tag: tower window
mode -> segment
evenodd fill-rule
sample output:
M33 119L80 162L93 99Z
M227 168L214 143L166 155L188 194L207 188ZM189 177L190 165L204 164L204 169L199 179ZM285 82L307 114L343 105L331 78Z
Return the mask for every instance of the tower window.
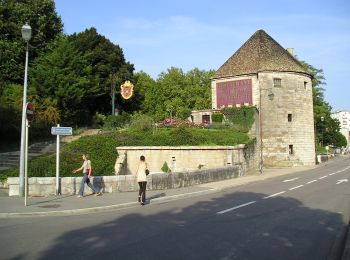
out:
M304 81L304 88L306 91L307 87L307 83L308 82Z
M289 155L293 155L294 153L293 145L289 145Z
M281 79L279 78L275 78L273 79L274 87L282 88L280 87L282 87L281 83Z
M292 122L292 114L290 112L288 115L288 122Z

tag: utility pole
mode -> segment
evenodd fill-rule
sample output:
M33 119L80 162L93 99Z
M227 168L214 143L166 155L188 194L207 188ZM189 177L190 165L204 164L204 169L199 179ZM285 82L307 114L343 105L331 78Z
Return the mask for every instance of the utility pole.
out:
M112 115L115 116L115 74L112 74L111 89L112 105Z

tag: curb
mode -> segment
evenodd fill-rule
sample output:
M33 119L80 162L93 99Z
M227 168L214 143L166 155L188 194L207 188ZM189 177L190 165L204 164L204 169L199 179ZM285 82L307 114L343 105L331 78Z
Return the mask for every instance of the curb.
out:
M81 215L85 214L94 213L104 212L112 210L128 208L139 206L139 202L131 202L127 203L117 204L107 206L103 206L90 208L78 209L67 210L55 211L42 212L8 213L0 213L0 219L13 218L37 217L56 216L66 216ZM175 195L152 199L151 198L150 203L157 203L155 204L161 203L178 200L184 198L198 196L211 193L218 190L214 189L209 189L207 190L194 192Z
M91 208L78 209L68 210L57 211L41 212L37 212L15 213L0 213L0 219L9 218L35 217L54 216L66 216L79 215L91 213L95 213L102 212L114 209L120 209L133 207L139 205L139 203L137 202L132 202L130 203L117 204L106 206L97 207Z

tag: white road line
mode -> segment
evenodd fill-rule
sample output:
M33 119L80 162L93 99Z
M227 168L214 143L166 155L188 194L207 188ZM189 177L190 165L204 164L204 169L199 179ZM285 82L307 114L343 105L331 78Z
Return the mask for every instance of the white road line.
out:
M327 175L325 176L323 176L318 179L323 179L329 177Z
M285 191L281 191L283 192L279 192L265 197L262 199L266 199L277 196L278 195L285 193Z
M330 174L328 175L331 176L337 174L339 172L335 172Z
M283 180L283 182L290 182L298 179L300 178L295 178L291 179Z
M222 214L226 213L230 211L232 211L236 209L250 205L254 203L256 203L256 201L252 201L250 202L236 206L232 208L227 209L222 211L217 212L217 214Z
M289 189L290 190L298 189L299 188L305 186L303 185L298 185L300 186L296 186Z
M317 180L313 180L308 182L307 183L307 184L311 184L312 183L317 182Z

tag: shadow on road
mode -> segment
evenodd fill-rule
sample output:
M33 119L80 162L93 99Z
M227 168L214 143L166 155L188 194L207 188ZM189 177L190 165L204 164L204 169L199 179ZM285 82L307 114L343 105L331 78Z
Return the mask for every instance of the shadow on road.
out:
M42 254L40 259L156 259L281 259L318 259L339 259L342 248L342 240L340 235L345 229L341 214L306 207L298 200L286 197L276 197L264 200L265 194L246 192L235 192L228 194L216 194L215 198L203 202L205 197L196 198L201 201L181 209L180 203L173 202L166 204L151 204L139 209L135 209L136 213L121 216L112 221L98 225L67 232L57 238L52 247ZM255 203L223 214L217 214L219 211L249 202L256 201ZM156 214L152 213L152 207L159 209L163 205L163 210ZM96 218L101 215L93 214Z

